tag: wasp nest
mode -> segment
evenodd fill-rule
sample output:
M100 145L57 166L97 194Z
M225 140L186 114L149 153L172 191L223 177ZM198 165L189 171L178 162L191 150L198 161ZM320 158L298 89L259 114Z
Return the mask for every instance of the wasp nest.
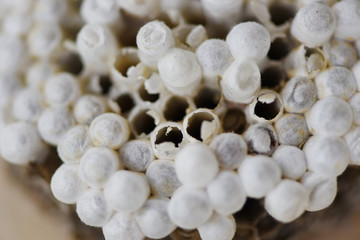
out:
M319 211L329 206L337 194L337 179L350 164L360 165L359 103L360 65L358 57L360 53L360 2L356 0L331 1L237 0L216 1L212 0L85 0L81 1L59 0L0 1L0 111L0 152L3 159L17 165L42 164L51 147L56 147L59 156L63 162L52 177L50 187L56 199L67 204L75 204L78 217L87 225L102 228L105 239L110 240L176 237L177 227L190 238L196 229L203 240L230 240L237 234L234 214L241 213L245 203L256 199L273 219L285 223L292 222L306 211Z

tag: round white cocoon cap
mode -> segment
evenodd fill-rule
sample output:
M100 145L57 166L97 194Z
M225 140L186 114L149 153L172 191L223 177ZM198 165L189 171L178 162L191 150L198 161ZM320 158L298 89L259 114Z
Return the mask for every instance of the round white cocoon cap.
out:
M334 36L346 40L355 40L360 38L360 31L359 27L360 23L360 2L357 0L348 0L346 1L340 1L335 3L332 8L334 11L337 18L337 23L335 31Z
M252 60L258 63L266 56L270 48L270 33L265 27L258 23L254 22L245 22L234 26L228 34L226 38L226 43L228 44L230 51L235 59L242 61L246 60L247 61Z
M272 157L279 165L281 169L283 177L289 178L295 180L299 179L305 172L306 170L306 161L304 152L298 148L294 146L284 145L280 145L276 150L272 156Z
M177 176L181 183L187 186L191 187L195 187L199 188L204 187L215 177L219 169L217 160L215 155L207 145L200 143L189 143L180 151L178 153L175 159L175 168Z
M199 86L202 76L201 68L196 58L195 54L190 51L177 48L172 48L159 60L158 67L159 73L161 77L166 88L171 92L178 95L188 95L195 91L195 89Z
M340 136L344 135L350 128L352 124L353 116L352 110L349 104L339 98L332 96L330 96L317 101L314 105L310 111L307 121L310 131L320 135Z
M77 200L76 207L76 211L81 221L87 225L95 227L101 227L106 224L110 217L111 217L112 211L108 205L101 191L88 190Z
M108 69L108 64L110 59L116 55L117 49L117 43L115 38L109 28L104 25L92 23L83 26L77 36L76 41L76 47L81 57L84 64L88 71L96 72L97 73L102 72L106 72Z
M185 229L194 229L200 226L206 222L211 216L213 211L212 210L210 202L206 193L204 190L194 188L180 187L174 194L171 199L168 207L168 211L171 221L178 226Z
M107 106L106 101L105 99L99 96L91 95L82 95L76 102L74 106L73 113L75 119L79 124L83 124L90 125L93 120L94 119L98 116L102 114L107 110Z
M36 18L39 22L60 22L66 14L68 10L68 2L60 0L38 0L35 5L34 14Z
M140 58L144 60L146 64L156 67L158 62L162 56L164 56L170 48L174 47L175 43L175 40L173 36L170 28L164 23L160 21L155 21L148 22L148 23L141 27L137 34L136 40L137 46L139 50L139 54Z
M278 136L279 142L281 144L291 145L300 147L308 138L310 134L309 130L308 129L306 121L303 115L297 114L285 114L279 119L275 122L275 129Z
M27 12L22 12L16 13L19 11L13 11L12 13L8 14L7 13L5 19L3 14L2 17L2 31L5 32L10 35L19 36L24 35L28 33L33 23L31 13ZM33 3L29 3L30 6ZM6 8L5 6L2 10Z
M198 229L201 239L212 240L232 240L235 234L236 230L236 225L234 217L231 215L228 216L216 213L214 213L210 219L205 223L202 225L198 227Z
M25 45L19 36L15 36L10 34L6 34L2 33L4 34L0 34L0 72L4 75L12 75L17 72L20 68L24 66L25 61L27 57Z
M344 172L350 160L350 155L349 150L345 142L342 138L334 136L321 136L315 135L310 138L306 143L303 148L306 157L308 169L314 172L322 175L328 177L335 177L339 175Z
M40 161L45 156L47 152L45 144L41 140L40 136L36 128L32 124L24 122L16 122L8 125L1 129L0 140L0 153L3 158L7 161L14 164L23 165L27 164L31 162Z
M353 66L352 70L352 74L353 72L356 81L357 87L358 92L360 89L360 61L359 61ZM359 39L359 48L360 47L360 41ZM360 52L360 48L359 49L358 52L359 54Z
M318 211L327 208L334 200L336 196L337 192L337 182L336 178L326 178L318 174L312 172L308 172L302 177L301 182L307 191L309 195L309 202L306 208L307 211Z
M103 147L96 147L94 148L90 148L83 156L80 161L80 173L85 182L90 186L94 188L103 188L109 178L117 171L119 167L123 167L119 163L119 159L117 153L110 149Z
M357 127L353 126L344 137L345 139L345 141L349 149L351 157L350 162L350 164L360 165L360 127Z
M167 211L170 199L164 198L160 198L158 199L154 198L148 200L141 209L140 209L133 215L140 229L145 236L154 239L160 239L164 238L176 229L176 225L171 222Z
M128 124L126 119L117 114L113 113L104 113L95 118L92 122L90 126L90 134L93 141L96 146L102 146L110 148L115 149L119 148L122 144L126 142L129 136L129 129Z
M102 230L106 240L118 240L122 239L141 240L145 239L143 234L139 228L134 218L130 215L119 212L112 216L112 218L103 226Z
M350 43L344 40L333 39L322 46L322 50L324 51L324 55L325 57L329 62L332 66L341 66L345 67L349 69L355 64L358 58L357 55L357 51L355 47Z
M300 76L295 76L288 81L284 87L281 92L281 97L282 97L285 110L292 113L303 113L309 110L316 101L317 95L316 87L312 80L306 77Z
M41 58L49 58L55 51L61 47L62 41L62 30L57 22L48 22L45 24L39 24L35 25L27 35L27 44L30 54L36 57Z
M303 186L299 183L295 181L289 180L282 180L277 187L267 194L265 198L265 208L268 213L277 220L281 222L287 223L292 221L299 217L305 210L308 204L309 198L308 194Z
M217 177L207 186L207 192L210 201L215 211L221 214L225 215L229 215L234 213L238 211L242 208L245 203L246 199L246 195L244 187L240 178L235 172L226 170L219 173Z
M14 117L20 120L34 122L37 120L42 110L41 98L41 94L34 88L25 88L17 94L13 102L12 111Z
M25 81L29 87L34 87L37 89L43 89L43 86L47 79L54 75L56 68L54 64L54 63L46 61L47 60L41 60L38 62L36 62L31 65L27 68L26 77Z
M78 162L83 155L89 148L92 144L91 138L88 133L88 128L84 126L79 125L69 129L60 140L57 147L57 151L60 157L63 162Z
M291 34L306 46L311 47L316 47L322 45L329 40L333 33L335 29L336 25L336 19L334 14L328 6L324 4L319 3L315 3L306 5L297 12L291 26Z
M175 166L174 161L170 160L154 160L147 169L146 174L151 190L153 195L163 197L171 197L177 188L181 187L181 184L178 179L175 170Z
M101 0L103 1L95 0L84 0L81 4L80 13L81 17L88 23L102 23L107 24L107 23L111 24L117 20L119 20L116 24L121 26L120 20L118 18L120 17L120 13L119 9L117 5L117 0Z
M145 171L155 158L150 142L146 140L134 140L127 142L123 145L122 146L119 151L120 158L126 168L130 170L135 171L141 172Z
M37 125L38 130L42 139L48 143L52 145L57 145L66 132L74 125L74 121L71 114L68 109L63 107L52 109L47 109L43 111L38 120Z
M210 15L209 17L211 17L214 21L228 18L239 17L237 16L241 10L243 4L243 0L224 0L220 2L216 0L202 0L202 5L206 13Z
M87 186L80 180L79 173L78 165L68 164L62 164L56 171L52 177L50 185L52 192L56 199L63 203L70 204L75 204L80 197L84 192Z
M46 81L44 91L45 96L48 103L52 106L64 106L68 105L72 103L80 96L81 92L79 85L76 79L71 75L67 73L60 73L51 77Z
M269 192L280 182L281 176L281 170L279 166L272 158L265 156L259 155L254 156L248 156L243 162L240 167L238 171L244 187L246 193L249 197L256 198L261 198L265 196Z
M222 27L230 27L237 23L242 15L241 13L244 2L243 0L224 0L220 1L214 0L201 0L203 10L208 19L209 22L212 23L221 24Z
M355 78L352 72L346 68L340 66L336 66L328 69L322 72L315 78L315 82L317 90L317 95L320 99L329 96L335 96L340 98L344 100L348 100L355 92L357 87Z
M360 93L355 93L352 98L348 101L353 111L353 121L356 125L360 125Z
M255 62L251 61L235 60L226 70L220 83L222 88L223 93L226 99L233 102L240 103L250 103L255 96L257 91L260 89L261 83L260 75L260 71L258 67Z
M205 81L212 86L217 86L218 84L219 77L221 77L225 71L231 64L234 60L225 41L218 39L210 39L203 42L196 50L196 55L197 59L201 66Z
M209 147L213 150L217 157L220 166L226 169L234 169L238 168L247 155L247 145L245 141L241 135L233 133L223 133L218 135L212 140Z
M7 75L3 74L0 78L0 86L1 84L0 92L0 107L8 107L12 98L21 88L21 82L19 78L12 74Z
M143 18L154 17L156 16L160 8L158 0L147 0L143 1L133 0L117 0L119 6L132 15Z
M150 191L148 183L144 174L136 173L129 171L121 170L112 175L112 176L108 181L104 189L105 198L106 198L112 208L117 211L126 212L130 213L135 211L142 207L149 195Z

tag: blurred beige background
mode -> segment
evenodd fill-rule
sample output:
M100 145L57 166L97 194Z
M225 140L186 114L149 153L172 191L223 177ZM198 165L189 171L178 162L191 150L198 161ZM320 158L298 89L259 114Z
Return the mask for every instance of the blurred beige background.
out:
M41 208L34 198L29 197L29 191L16 182L9 178L4 162L0 158L0 236L0 240L72 240L70 227L63 217L55 215L53 211L47 211Z

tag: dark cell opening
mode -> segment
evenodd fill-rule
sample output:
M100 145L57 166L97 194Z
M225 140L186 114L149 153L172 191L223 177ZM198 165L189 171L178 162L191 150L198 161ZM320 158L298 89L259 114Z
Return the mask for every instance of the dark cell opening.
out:
M198 113L196 113L190 117L188 121L188 125L186 129L187 133L194 138L200 141L204 140L201 137L201 127L203 122L205 121L212 122L214 119L212 115L208 113L202 112Z
M76 42L76 39L83 25L83 23L76 21L62 21L61 23L61 27L63 36L63 40L64 39L71 41ZM81 7L81 1L68 1L67 4L68 9L72 9L73 12L79 12Z
M201 89L200 90L196 95L194 99L195 104L197 108L202 108L215 109L218 105L220 101L221 97L221 93L220 90L216 89L208 88L209 87L205 87Z
M119 54L116 59L114 66L117 70L119 72L124 76L127 76L127 72L128 70L131 66L135 66L139 63L139 59L138 58L131 55L128 56Z
M58 154L57 151L56 147L54 147L50 146L49 150L44 159L44 161L40 162L39 161L35 162L31 162L28 167L29 174L33 175L34 174L38 175L47 182L50 183L52 177L55 172L61 165L63 163Z
M99 78L99 84L101 88L102 92L102 94L107 94L110 90L112 86L112 83L110 77L105 75L101 75Z
M176 230L170 235L175 237L173 238L178 240L182 239L186 240L195 239L201 239L201 238L197 229L195 229L189 230L180 228L176 228ZM168 238L164 238L167 240L168 240Z
M128 93L126 93L121 95L115 100L118 105L119 105L122 114L125 114L131 111L135 105L135 103L133 97Z
M234 219L238 222L244 223L245 226L250 226L250 228L254 228L253 227L259 220L260 219L264 217L264 209L262 203L257 199L252 198L248 197L242 209L234 214Z
M136 37L139 30L148 20L149 19L144 18L140 18L128 12L121 8L120 7L119 13L120 11L121 20L122 24L118 24L122 26L116 31L116 37L119 43L120 42L121 42L123 46L130 46L137 47L136 41Z
M147 135L152 132L155 128L156 127L155 120L152 116L148 115L147 112L149 110L144 110L140 112L133 118L132 123L133 129L136 135L140 135L143 133Z
M160 129L157 134L155 144L160 144L164 142L170 142L174 143L177 148L179 145L183 140L183 135L181 131L181 130L176 127L165 127L161 129ZM167 129L170 128L170 130Z
M270 48L268 54L269 59L276 60L280 60L287 56L290 52L292 48L290 43L289 43L287 39L283 38L277 38L271 43Z
M296 13L296 8L293 4L277 2L274 2L274 3L270 5L269 9L271 17L271 21L276 25L280 25L285 23L285 22L289 21L294 18L294 17Z
M183 120L186 114L186 110L189 106L189 103L184 98L176 96L172 96L167 102L164 108L164 112L163 113L166 120L171 121L177 122Z
M274 231L278 231L278 229L276 227L281 225L281 223L277 221L272 217L269 215L268 215L264 217L256 224L257 229L258 229L260 237L261 236L266 236L266 235L271 233Z
M279 100L276 97L275 100L273 102L269 103L259 101L256 103L254 111L255 115L261 118L263 118L267 120L271 120L275 118L279 113L281 108L281 104Z
M159 94L150 94L146 89L144 84L142 84L138 90L138 92L142 100L150 102L156 102L159 98Z
M232 108L227 110L223 118L222 125L223 128L225 132L232 132L236 133L241 134L245 131L248 125L245 114L241 109L236 108Z
M62 56L61 56L58 62L62 71L68 72L72 74L77 75L81 73L83 69L83 64L79 55L74 53L66 53Z
M270 66L266 68L265 68L261 74L261 87L263 88L267 88L274 89L278 87L281 87L282 83L282 82L285 78L285 75L281 68L277 66Z

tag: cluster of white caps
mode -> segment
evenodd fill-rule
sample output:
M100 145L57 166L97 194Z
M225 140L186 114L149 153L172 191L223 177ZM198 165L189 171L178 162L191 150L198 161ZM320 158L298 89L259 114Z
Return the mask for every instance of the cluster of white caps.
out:
M237 231L233 214L242 210L247 198L264 199L264 208L273 218L285 223L295 220L305 211L318 211L330 206L337 194L337 177L343 173L349 164L360 165L360 0L281 1L203 0L199 1L183 0L83 0L80 7L71 1L55 0L0 0L0 111L0 154L6 161L21 165L44 162L50 146L55 146L63 163L52 176L51 189L56 199L67 204L76 204L77 215L87 226L102 227L106 240L154 238L158 240L169 235L178 227L188 230L197 229L204 240L231 240ZM276 25L270 9L278 4L294 12L292 19ZM129 19L142 25L136 35L136 47L120 47L120 41L126 42L132 27ZM206 20L206 26L190 23L200 19ZM208 38L219 33L226 39ZM84 66L78 70L76 63Z

